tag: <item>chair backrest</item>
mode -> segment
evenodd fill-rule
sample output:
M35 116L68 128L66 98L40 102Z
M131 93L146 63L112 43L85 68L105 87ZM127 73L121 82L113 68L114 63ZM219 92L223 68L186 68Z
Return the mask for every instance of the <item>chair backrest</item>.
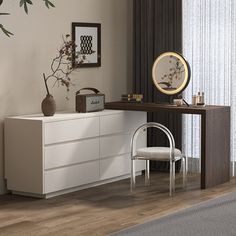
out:
M131 156L133 157L135 155L134 152L134 145L136 142L138 136L142 130L149 128L156 128L162 131L167 137L169 141L170 149L170 158L173 159L174 157L175 143L174 138L172 134L168 128L163 125L159 123L153 122L149 122L147 123L146 123L137 128L134 133L131 140Z

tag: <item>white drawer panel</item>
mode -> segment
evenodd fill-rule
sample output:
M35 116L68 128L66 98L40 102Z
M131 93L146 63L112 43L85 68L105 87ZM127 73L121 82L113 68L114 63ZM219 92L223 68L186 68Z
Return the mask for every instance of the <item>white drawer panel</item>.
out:
M65 143L48 146L45 147L45 155L44 168L47 169L70 165L78 163L83 162L99 159L99 138L95 138L97 139L91 139L73 142L74 143Z
M99 119L98 117L94 117L92 118L80 119L61 121L49 123L45 123L45 144L51 144L61 142L69 141L86 138L97 136L99 135Z
M126 154L128 155L124 155L110 158L100 160L100 180L103 180L120 176L130 174L131 172L131 165L130 154ZM140 161L136 161L136 171L140 171L144 169L145 169L145 161L144 161L138 160Z
M100 119L100 134L103 135L118 133L127 132L133 131L141 125L147 122L146 112L126 111L123 112L118 114L105 116L101 116Z
M100 138L100 154L101 158L107 157L116 156L131 152L131 139L133 134L116 134L118 135L114 135L104 136ZM146 147L147 132L146 131L140 133L136 141L136 147L134 147L135 149L143 147Z
M132 150L130 150L131 135L124 135L120 134L120 135L109 136L101 137L100 140L100 155L103 159L103 157L115 156L123 154L128 153Z
M53 170L45 171L45 180L44 193L46 194L52 192L58 191L86 184L98 181L99 179L99 161L93 161L95 162L86 163L59 169Z

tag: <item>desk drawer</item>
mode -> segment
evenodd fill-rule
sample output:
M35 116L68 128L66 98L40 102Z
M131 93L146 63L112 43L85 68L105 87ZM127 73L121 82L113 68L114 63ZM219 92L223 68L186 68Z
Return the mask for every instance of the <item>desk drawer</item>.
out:
M97 117L93 117L91 118L70 120L54 122L45 124L45 144L52 144L62 142L70 141L92 137L95 137L99 135L99 118Z
M100 135L105 135L119 133L123 133L132 132L142 124L147 123L146 112L142 112L126 111L118 114L105 116L101 116L100 121Z
M65 143L48 146L45 147L45 151L44 168L45 169L55 168L70 165L77 164L82 162L86 162L94 160L99 159L99 140L100 139L96 138L95 139L91 139L73 142L71 143Z
M62 190L75 187L82 185L87 184L98 181L99 179L99 161L93 161L93 162L81 164L64 168L53 170L51 170L45 171L45 176L44 174L45 179L45 183L44 190L45 194Z

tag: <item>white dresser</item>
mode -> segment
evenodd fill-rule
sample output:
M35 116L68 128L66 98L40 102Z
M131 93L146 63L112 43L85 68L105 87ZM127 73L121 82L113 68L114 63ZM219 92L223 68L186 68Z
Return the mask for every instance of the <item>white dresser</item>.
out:
M46 117L38 115L11 117L5 119L5 177L7 180L7 188L16 194L19 194L46 198L110 182L129 177L130 169L130 143L131 137L135 129L140 125L146 122L146 112L105 110L101 112L87 113L58 113L51 117ZM144 132L138 143L139 147L146 146L146 133ZM144 168L144 162L140 161L136 167L139 174Z

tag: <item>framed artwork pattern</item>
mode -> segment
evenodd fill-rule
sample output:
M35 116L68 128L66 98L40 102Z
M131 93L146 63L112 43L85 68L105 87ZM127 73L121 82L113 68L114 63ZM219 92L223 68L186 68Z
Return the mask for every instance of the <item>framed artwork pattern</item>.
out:
M73 59L72 61L73 67L100 67L101 65L101 24L99 23L87 23L73 22L72 25L72 39L75 43L77 46L73 53Z

